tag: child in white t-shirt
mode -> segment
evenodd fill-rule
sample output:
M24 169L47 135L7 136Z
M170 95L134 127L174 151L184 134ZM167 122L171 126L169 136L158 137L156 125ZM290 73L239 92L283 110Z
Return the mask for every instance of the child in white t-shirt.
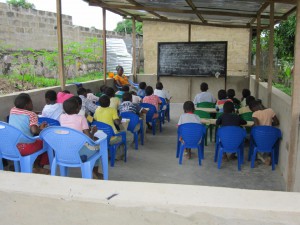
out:
M42 116L45 117L57 120L59 120L60 115L63 113L63 108L61 103L57 103L57 95L55 91L53 90L48 90L45 94L45 98L46 104L43 109L42 112Z
M198 115L194 114L195 108L194 103L191 101L186 101L183 106L184 113L181 115L178 122L178 126L179 126L186 123L194 123L201 124L200 118ZM191 149L189 148L188 147L185 151L185 157L189 159L191 158ZM182 137L180 137L179 140L182 141Z

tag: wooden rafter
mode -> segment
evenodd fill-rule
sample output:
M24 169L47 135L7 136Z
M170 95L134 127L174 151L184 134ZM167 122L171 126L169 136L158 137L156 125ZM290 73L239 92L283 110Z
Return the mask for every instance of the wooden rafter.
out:
M143 10L146 11L151 14L163 20L166 19L166 18L151 10L148 10L144 7L143 7L144 6L138 3L134 0L125 0L128 2L136 6L138 6L145 8L141 10Z
M258 15L259 17L259 14L262 19L262 17L261 13L268 7L270 3L266 2L265 2L258 11L255 17L251 19L250 23L249 21L250 24L254 23Z
M197 17L203 22L201 23L205 23L207 22L203 17L197 10L196 7L192 1L193 0L186 0L186 2L192 9L193 13L197 15Z

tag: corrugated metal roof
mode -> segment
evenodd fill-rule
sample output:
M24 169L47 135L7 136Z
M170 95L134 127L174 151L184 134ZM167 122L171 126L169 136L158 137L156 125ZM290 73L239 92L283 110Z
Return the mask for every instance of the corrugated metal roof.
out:
M285 20L289 15L295 11L297 4L297 0L83 0L94 6L99 6L122 16L133 17L138 21L151 20L165 22L172 22L208 25L230 27L256 27L256 18L258 13L261 13L262 23L263 26L269 26L269 18L270 4L274 2L275 13L274 11L275 21Z

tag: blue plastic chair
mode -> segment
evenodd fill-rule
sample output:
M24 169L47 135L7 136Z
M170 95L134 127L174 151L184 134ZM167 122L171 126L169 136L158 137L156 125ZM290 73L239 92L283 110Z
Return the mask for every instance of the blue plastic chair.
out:
M129 130L134 136L135 148L137 151L138 147L138 133L140 133L141 141L141 145L145 144L144 143L144 133L143 124L143 120L139 118L139 116L134 113L130 112L125 112L121 113L121 115L122 118L130 119L130 121L127 130ZM136 128L137 124L140 124L140 129L136 131L135 130L135 126Z
M38 117L38 124L40 124L45 121L50 126L60 126L60 122L57 120L51 118L45 117Z
M140 103L140 106L144 108L148 108L149 109L146 115L146 122L151 122L152 126L152 132L154 136L155 134L156 128L156 124L157 120L159 120L159 124L160 132L162 132L162 120L160 114L161 116L160 112L158 112L157 112L156 107L154 105L147 103ZM153 116L155 113L158 113L159 118L153 118Z
M65 127L57 126L53 126L45 129L40 133L40 137L46 142L55 153L55 156L51 168L51 175L54 176L56 175L56 170L57 164L60 168L60 176L67 176L68 172L68 167L80 167L82 174L82 178L91 179L94 173L92 173L96 160L101 159L103 175L104 180L108 180L108 166L107 143L106 136L96 141L94 141L88 137L83 133L73 129ZM86 160L81 158L79 153L83 146L84 148L85 142L86 143L92 146L100 146L100 150L94 152L96 153Z
M251 129L250 140L250 145L248 157L249 161L251 156L251 168L254 168L254 163L258 152L271 153L272 163L272 170L275 170L275 164L278 164L279 152L279 142L282 137L282 133L281 132L278 128L270 126L255 126Z
M246 132L243 128L236 126L225 126L218 129L216 138L217 138L216 144L214 161L216 162L218 157L218 169L222 168L221 167L223 153L237 153L238 163L238 169L240 172L241 168L241 164L243 163L244 155L244 140L246 136Z
M138 89L139 88L139 84L138 83L134 83L132 80L128 79L128 81L134 88Z
M206 132L206 128L204 125L195 123L187 123L180 125L178 128L177 150L176 155L177 159L179 156L179 163L181 166L183 157L184 149L187 148L197 148L198 150L198 161L200 166L201 164L201 159L204 159L204 143ZM181 136L182 138L182 142L178 140Z
M25 156L21 156L21 155L17 147L17 143L32 143L39 139L39 136L31 137L24 135L20 130L9 124L4 122L0 122L0 169L3 170L2 158L14 161L15 172L32 173L33 166L34 162L38 156L44 153L49 149L45 146L40 150L30 155ZM48 151L49 162L52 162L53 157L50 151Z
M161 97L159 97L162 102L161 106L160 106L162 121L164 125L165 117L166 117L169 123L170 121L170 103L167 103L166 99L165 99ZM165 105L165 109L163 111L163 109Z
M126 136L126 132L120 132L115 134L112 127L109 125L105 123L97 121L93 121L92 124L93 125L97 126L98 130L102 130L107 136L107 143L110 154L110 158L111 162L110 163L111 167L114 167L116 154L116 151L119 146L123 144L124 146L124 154L125 152L124 160L126 163L127 159L127 149ZM110 142L111 138L115 136L121 136L122 138L123 139L119 142L115 144L111 145Z

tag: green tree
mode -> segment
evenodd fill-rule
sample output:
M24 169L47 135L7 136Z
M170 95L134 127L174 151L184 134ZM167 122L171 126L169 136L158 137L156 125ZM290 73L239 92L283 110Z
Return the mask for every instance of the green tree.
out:
M27 2L27 0L7 0L7 3L16 7L19 7L27 9L34 9L35 7L36 6L32 3Z
M131 34L132 32L132 20L130 19L126 19L121 22L118 22L117 26L114 30L115 32L122 33ZM143 34L143 26L142 22L140 22L136 21L136 33L141 34Z

